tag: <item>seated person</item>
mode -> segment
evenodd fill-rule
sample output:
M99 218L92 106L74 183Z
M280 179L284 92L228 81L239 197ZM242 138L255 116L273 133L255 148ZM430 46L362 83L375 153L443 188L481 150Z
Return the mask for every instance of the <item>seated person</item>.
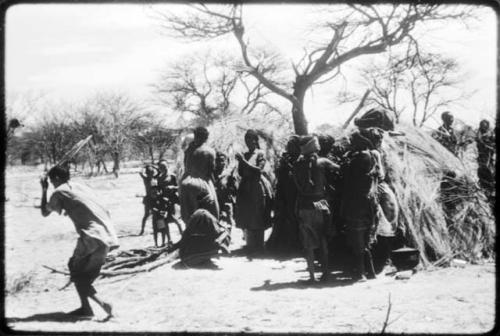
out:
M229 229L218 221L216 217L208 210L211 206L210 194L201 195L197 198L198 202L197 210L194 211L187 221L186 228L180 240L169 248L169 252L179 249L179 255L182 263L187 267L200 266L206 265L211 263L211 258L219 254L221 250L226 253L229 253L228 248L230 241Z

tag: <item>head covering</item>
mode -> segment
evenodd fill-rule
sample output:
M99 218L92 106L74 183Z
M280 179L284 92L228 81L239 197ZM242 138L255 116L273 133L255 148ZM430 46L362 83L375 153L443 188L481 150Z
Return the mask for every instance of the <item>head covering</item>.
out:
M353 145L356 150L361 150L370 149L375 147L373 143L359 131L355 131L355 132L351 134L350 139L351 144Z
M158 164L158 165L160 168L164 168L166 172L167 170L168 172L168 165L166 161L165 160L161 160Z
M194 141L199 142L197 143L201 144L205 143L208 138L209 134L207 128L200 126L201 127L196 127L193 132L194 134Z
M480 126L484 124L487 125L484 127L489 128L490 124L490 122L486 119L482 119L480 122L479 126L480 124Z
M331 151L332 147L335 142L335 139L330 135L319 135L318 138L319 143L320 147L320 154L326 155Z
M354 123L357 127L362 128L378 127L379 128L386 131L390 131L394 130L394 119L392 115L386 110L382 108L378 107L377 108L373 108L368 111L360 117L354 119Z
M302 141L302 145L300 147L300 153L303 155L307 155L318 152L320 149L319 141L318 141L317 137L313 136L305 136Z
M441 118L444 122L446 120L444 119L453 118L453 116L450 111L446 111L441 114Z
M370 141L372 145L369 149L378 149L380 146L382 142L383 136L383 130L379 128L373 127L372 128L360 129L359 131L362 136L366 138Z
M291 154L299 154L300 152L300 139L298 135L291 135L289 139L286 146L286 151Z
M154 173L154 169L152 165L148 164L145 167L146 174L147 173L153 174Z
M227 159L227 155L224 153L220 151L217 151L216 154L216 159L220 159L218 158L226 160Z
M248 129L246 132L244 137L245 141L246 142L251 141L253 140L256 144L256 146L259 150L260 148L259 141L259 137L257 131L252 129Z

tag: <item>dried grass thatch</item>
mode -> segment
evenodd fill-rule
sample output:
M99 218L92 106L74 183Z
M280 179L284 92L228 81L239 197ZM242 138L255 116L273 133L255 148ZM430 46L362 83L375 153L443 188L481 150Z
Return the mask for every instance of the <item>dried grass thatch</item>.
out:
M400 206L398 224L408 245L420 249L423 265L439 260L441 261L457 257L472 261L493 255L495 240L495 221L492 211L484 194L477 184L477 170L475 146L471 145L467 151L457 158L430 136L430 132L400 124L396 131L405 132L404 136L385 136L382 148L388 169ZM267 121L263 124L262 119L246 115L238 115L218 121L209 127L209 145L227 155L230 160L229 168L236 168L234 153L245 151L244 134L248 128L257 129L261 133L261 145L268 154L269 165L272 170L291 132L290 125L276 121ZM453 180L455 191L443 198L441 184L444 174L448 171L456 172L456 176ZM332 128L328 133L336 138L337 142L345 139L350 130ZM443 206L443 202L450 202L454 204L455 210L446 212ZM177 166L182 166L183 158L181 154L177 158Z
M440 259L454 256L473 261L486 256L491 256L494 248L495 225L493 215L486 198L477 183L475 166L471 155L466 155L460 160L444 148L427 133L415 128L402 125L398 130L403 131L406 136L396 137L385 136L383 147L387 165L397 196L400 208L399 226L409 244L420 250L424 264ZM453 192L443 195L440 189L443 176L448 171L454 171L456 176L452 181L454 188ZM443 203L453 203L453 211L443 209Z
M228 169L232 169L236 170L237 164L235 157L236 152L244 153L247 149L244 140L245 132L249 129L254 129L259 135L261 149L265 151L269 166L269 170L273 171L279 154L283 151L288 137L291 133L291 129L288 122L279 118L265 118L266 122L263 121L264 116L243 114L235 114L235 115L219 120L207 127L209 134L208 145L216 150L225 153L229 160ZM184 148L177 152L179 153L176 159L176 171L182 171L183 161L183 152ZM192 140L189 133L186 133L186 146Z

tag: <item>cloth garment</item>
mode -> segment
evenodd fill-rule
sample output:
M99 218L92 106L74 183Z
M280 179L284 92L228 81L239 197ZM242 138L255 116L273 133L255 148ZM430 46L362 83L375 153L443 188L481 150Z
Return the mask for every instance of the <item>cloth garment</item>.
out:
M300 147L300 153L303 155L307 155L320 151L320 145L318 140L317 137L311 137L311 138L308 142L301 146Z
M362 128L376 127L382 129L386 131L390 131L394 130L394 119L386 110L375 108L368 111L360 117L354 119L354 124L359 127Z
M230 204L233 209L236 202L236 196L237 190L235 177L228 171L223 171L220 175L216 176L215 182L214 184L219 205L222 209L222 205L226 204Z
M95 288L91 285L99 275L102 266L104 265L106 257L109 251L109 247L104 244L99 240L85 235L83 235L78 238L74 252L68 263L68 267L70 271L71 280L75 283L76 287L88 296L96 293Z
M314 209L314 202L325 200L327 197L327 190L328 184L327 177L329 173L337 171L339 167L328 159L319 157L315 155L309 157L300 157L293 167L293 175L298 192L297 203L297 207L300 209Z
M238 168L241 180L238 188L235 209L235 216L236 226L241 229L258 230L263 230L271 227L271 211L274 198L271 184L265 173L265 169L266 161L264 157L264 152L260 150L256 150L252 153L248 152L244 154L244 159L249 163L240 162Z
M264 230L260 229L253 229L251 230L246 230L246 247L251 250L258 250L263 248L264 246Z
M180 186L179 194L181 210L181 217L186 224L192 214L200 208L200 202L204 200L206 209L217 219L219 218L219 206L215 189L213 182L213 176L215 164L215 151L204 145L195 148L192 142L185 154L185 173Z
M47 206L50 211L54 211L61 214L63 209L73 222L76 230L80 237L85 236L93 238L99 241L111 249L118 247L118 240L108 211L101 206L97 201L98 199L89 188L80 184L68 181L55 189L51 196Z
M346 239L352 254L352 265L354 269L353 275L357 278L365 274L365 248L367 247L369 238L369 230L365 228L353 229L354 225L349 225L348 223L348 228L346 232Z
M348 221L353 228L359 229L363 227L368 228L376 224L377 206L377 191L378 181L382 174L380 173L381 165L377 162L380 157L375 155L375 150L365 150L352 153L348 163L344 168L342 173L343 181L340 209L339 209L341 217Z
M277 182L276 186L274 222L272 232L266 244L268 250L287 252L296 252L300 251L302 246L300 241L300 237L297 214L295 210L297 199L297 187L292 176L293 170L293 166L299 154L292 154L285 152L282 156L276 171Z
M194 212L200 208L200 203L202 200L205 204L205 208L214 216L218 219L219 217L219 205L218 205L216 192L213 184L211 180L207 180L197 177L187 176L181 183L180 192L181 217L184 222L187 223Z
M445 125L441 125L432 135L434 139L438 141L441 145L447 149L456 156L458 153L458 140L452 127L446 127Z
M378 199L379 203L377 208L379 221L377 231L377 235L387 237L391 237L395 236L396 228L397 230L398 214L398 205L396 197L394 193L387 183L383 182L378 184Z
M314 209L299 209L298 211L299 227L301 235L303 245L305 249L313 249L321 247L321 239L325 239L328 234L328 227L329 222L327 219L327 214L324 210Z
M227 250L230 242L230 237L228 234L227 228L220 224L215 216L207 210L203 209L198 209L192 214L187 223L186 228L179 243L179 252L181 260L186 264L193 266L208 260L212 257L218 254L220 249Z

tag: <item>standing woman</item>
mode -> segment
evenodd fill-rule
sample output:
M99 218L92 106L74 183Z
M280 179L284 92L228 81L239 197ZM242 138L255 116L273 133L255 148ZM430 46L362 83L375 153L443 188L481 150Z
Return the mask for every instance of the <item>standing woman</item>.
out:
M237 194L235 213L236 226L241 229L245 230L247 243L246 248L248 252L258 252L263 250L264 244L264 231L271 226L271 212L273 197L271 184L264 170L266 163L264 153L260 148L257 133L253 130L248 130L245 135L245 142L248 148L247 152L243 154L237 153L235 158L239 161L238 170L241 180Z
M346 237L352 253L354 270L353 278L357 280L366 281L365 268L365 262L370 266L369 271L370 277L375 277L371 255L370 247L374 240L378 223L377 192L379 181L383 179L384 173L379 153L375 148L373 139L377 133L360 129L352 134L350 138L352 150L348 153L349 161L344 167L342 193L340 204L340 214L346 226Z

